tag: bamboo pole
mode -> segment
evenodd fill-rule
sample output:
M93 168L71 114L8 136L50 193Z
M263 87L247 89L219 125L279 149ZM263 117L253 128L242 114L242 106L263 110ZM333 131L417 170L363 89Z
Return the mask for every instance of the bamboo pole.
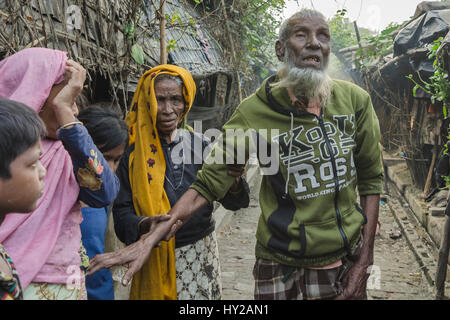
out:
M355 20L353 24L354 24L354 27L357 38L358 44L359 49L362 49L361 40L358 26L356 20Z
M161 1L160 6L160 63L163 64L167 64L167 56L166 35L166 20L165 18L166 0L159 0Z
M225 24L230 45L230 49L232 54L233 60L233 64L234 62L236 68L237 64L237 60L236 53L234 48L234 44L231 32L229 25L229 20L226 12L225 1L221 0L222 7L223 11L223 15L225 19ZM238 70L236 70L236 75L238 88L239 102L239 104L242 100L242 92L240 76Z

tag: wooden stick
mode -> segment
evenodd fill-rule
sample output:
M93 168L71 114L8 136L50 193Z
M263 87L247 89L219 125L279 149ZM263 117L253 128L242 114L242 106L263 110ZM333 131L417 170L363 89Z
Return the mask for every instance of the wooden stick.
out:
M444 233L441 242L438 259L435 282L436 288L436 299L441 301L444 297L445 289L445 283L447 272L447 267L449 255L450 235L450 217L446 215L446 220L444 228ZM448 203L446 211L448 212L449 208Z
M424 191L424 197L427 197L429 193L435 164L438 153L438 138L439 136L435 134L434 140L434 144L433 151L432 160L429 168L428 173L425 184Z
M161 1L160 8L160 63L163 64L167 64L167 57L166 36L166 27L165 12L166 0L159 0Z

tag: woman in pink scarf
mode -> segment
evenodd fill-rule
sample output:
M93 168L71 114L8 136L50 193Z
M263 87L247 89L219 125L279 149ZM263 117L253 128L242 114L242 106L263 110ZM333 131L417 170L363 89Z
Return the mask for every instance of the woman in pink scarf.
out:
M47 128L47 138L42 141L42 155L40 160L47 171L44 193L38 202L36 209L29 215L9 214L0 228L0 241L15 263L24 291L24 299L85 299L84 273L80 268L81 263L80 252L81 237L80 226L82 220L79 199L92 207L103 207L110 204L116 196L119 188L119 182L94 144L86 129L76 118L78 111L75 101L82 89L86 74L84 68L77 63L68 59L65 52L42 48L29 48L0 61L0 96L24 103L39 113Z

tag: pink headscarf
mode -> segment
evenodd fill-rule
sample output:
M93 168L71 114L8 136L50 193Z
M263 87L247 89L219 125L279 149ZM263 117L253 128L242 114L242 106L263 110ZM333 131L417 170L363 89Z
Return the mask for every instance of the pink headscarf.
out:
M16 265L23 288L27 287L30 282L41 282L64 283L69 275L67 271L67 267L80 261L78 253L81 236L80 231L75 228L81 221L78 202L79 187L74 176L71 158L60 141L45 139L42 142L42 151L41 162L48 172L44 180L45 184L44 193L37 203L37 208L30 214L8 214L0 227L0 241ZM30 48L21 51L5 59L0 62L0 96L24 103L39 113L54 85L62 81L67 57L65 52L42 48Z

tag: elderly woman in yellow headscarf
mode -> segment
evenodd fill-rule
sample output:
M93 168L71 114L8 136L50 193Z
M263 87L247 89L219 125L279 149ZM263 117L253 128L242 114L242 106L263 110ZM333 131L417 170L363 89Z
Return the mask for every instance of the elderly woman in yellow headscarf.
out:
M130 144L123 157L117 171L121 184L121 189L113 207L115 231L119 239L130 246L120 251L121 257L127 257L131 254L139 255L144 251L148 253L155 242L142 249L143 242L138 240L150 236L160 222L170 218L165 215L195 180L197 171L201 169L204 151L209 147L210 143L201 133L195 133L185 123L185 118L194 101L196 90L195 82L188 71L180 67L172 65L161 65L146 72L139 81L132 103L131 109L126 119L129 128ZM212 216L213 206L207 206L199 211L177 231L175 238L160 243L158 248L152 249L148 259L144 253L140 260L147 260L133 278L130 299L221 299L221 282L217 243L214 230L215 224ZM230 192L221 202L226 208L235 209L248 206L248 187L245 180L241 178L241 170L230 167L229 174L237 176L236 181ZM122 259L115 259L114 264L127 262ZM111 256L118 257L116 252Z

